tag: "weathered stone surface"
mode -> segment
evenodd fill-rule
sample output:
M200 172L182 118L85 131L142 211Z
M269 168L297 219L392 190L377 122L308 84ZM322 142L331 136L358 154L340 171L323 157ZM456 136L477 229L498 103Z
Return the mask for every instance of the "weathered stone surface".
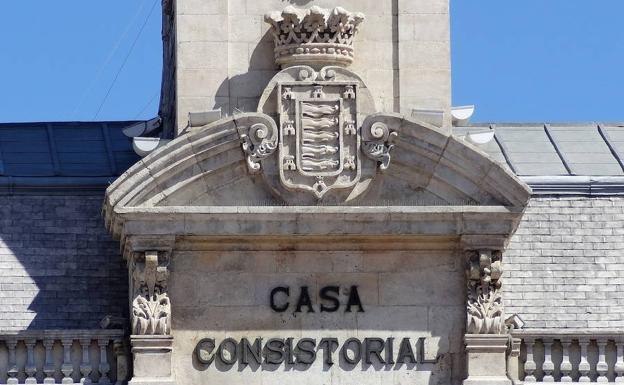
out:
M462 355L462 319L464 311L461 306L457 309L443 305L449 301L463 303L463 290L431 292L429 301L420 305L397 304L377 297L378 283L383 286L403 270L400 264L371 266L361 262L372 252L334 250L327 252L308 250L285 252L268 251L255 253L235 251L206 252L184 250L172 258L172 301L175 315L173 328L175 337L173 363L178 383L211 383L216 380L257 384L270 376L271 381L316 383L323 381L340 383L347 380L360 379L366 383L388 382L397 383L434 380L450 384L450 372L446 369L455 356ZM413 342L424 336L428 339L424 354L426 359L438 359L436 364L399 365L361 364L351 366L340 360L338 352L333 354L337 364L332 367L323 366L321 351L314 365L305 368L300 365L256 368L238 364L231 367L216 365L205 366L190 360L197 342L206 336L221 340L228 337L238 340L242 338L311 338L337 337L341 342L351 337L395 338L394 354L398 354L398 345L402 338L410 337ZM428 272L415 278L423 286L439 287L447 279L439 274L448 274L449 268L457 278L463 275L463 267L444 264L431 265L429 256L439 258L439 252L422 250L412 252L383 253L389 258L401 258L407 265ZM332 284L344 286L357 285L365 312L345 312L343 307L334 313L320 312L318 292L320 287ZM269 308L269 291L276 285L289 286L291 290L290 302L296 301L298 289L302 284L309 287L315 312L295 313L293 307L283 313L277 313ZM176 280L193 281L194 285L188 289L196 292L198 298L207 298L197 306L188 306L185 290L174 290ZM353 271L353 266L360 266L371 271L363 273ZM305 259L313 272L305 273ZM346 294L341 291L340 301L345 302ZM284 271L283 268L292 268L295 272ZM261 266L262 272L256 272L256 266ZM250 264L241 263L249 258ZM388 295L401 296L401 292ZM444 258L453 259L452 254ZM249 298L245 302L243 293Z
M444 110L449 117L450 105L450 55L448 2L444 0L395 3L391 1L349 0L339 3L327 0L315 0L302 4L293 4L298 10L315 6L330 9L339 6L354 12L363 12L370 21L362 24L361 33L355 40L356 53L353 68L372 84L376 97L376 103L386 111L407 112L414 108ZM172 73L177 68L176 98L187 96L206 98L209 108L222 107L229 113L235 108L242 108L246 111L252 111L260 95L252 90L243 96L225 95L225 100L219 99L230 80L240 79L240 83L255 82L257 70L277 70L268 59L273 57L269 27L263 21L263 15L272 11L281 11L288 5L281 1L229 1L221 0L212 2L193 0L176 1L172 18L176 24L175 40L180 48L188 42L223 42L227 46L208 53L201 49L197 51L195 57L178 54L175 65L165 64L165 73ZM214 76L215 80L208 84L198 73L188 70L196 67L199 62L224 63L228 69L227 73ZM187 123L186 116L193 107L185 103L179 103L177 111L176 133L183 130ZM417 79L408 72L416 69L425 76ZM197 88L194 80L196 76L206 87ZM384 82L377 81L381 70L384 74ZM407 41L414 42L416 46L403 45Z

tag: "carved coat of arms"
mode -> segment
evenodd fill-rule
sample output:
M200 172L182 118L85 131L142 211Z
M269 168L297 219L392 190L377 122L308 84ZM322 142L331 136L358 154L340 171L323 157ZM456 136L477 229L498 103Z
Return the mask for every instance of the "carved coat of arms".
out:
M311 192L320 198L331 189L352 187L361 177L360 154L360 137L357 131L358 124L357 105L358 84L353 82L305 81L295 82L283 82L278 84L278 102L280 141L279 147L280 175L281 182L288 189L305 190Z
M285 67L269 82L259 102L258 113L262 113L261 117L253 115L238 116L236 125L240 133L250 172L256 173L261 170L272 191L286 201L307 204L312 200L328 202L346 202L363 195L378 169L385 170L389 164L390 139L393 133L384 122L384 117L376 117L375 103L370 91L359 76L345 67L354 60L353 40L364 15L347 11L339 7L330 10L314 7L302 11L288 6L284 11L266 15L265 20L272 25L271 31L275 39L275 62Z

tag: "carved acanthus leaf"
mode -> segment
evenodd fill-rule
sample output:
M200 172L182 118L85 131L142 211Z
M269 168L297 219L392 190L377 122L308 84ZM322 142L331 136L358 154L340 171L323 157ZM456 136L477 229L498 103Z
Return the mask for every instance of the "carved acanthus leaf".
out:
M154 251L137 255L131 262L132 292L132 333L136 335L166 335L170 333L171 317L171 306L167 291L167 286L169 275L166 258L159 258L159 253Z
M505 330L505 320L501 289L502 261L502 255L500 251L481 250L467 252L467 264L466 268L467 280L467 322L466 333L473 334L503 334Z

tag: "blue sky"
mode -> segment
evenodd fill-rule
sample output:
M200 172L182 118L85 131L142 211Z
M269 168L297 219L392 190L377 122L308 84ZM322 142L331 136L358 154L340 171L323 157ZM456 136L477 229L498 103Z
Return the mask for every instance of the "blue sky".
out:
M624 0L452 0L453 104L475 104L478 109L472 121L510 122L545 121L624 121L622 94L624 90L624 31L621 27L621 16L624 12ZM157 113L161 73L160 0L116 0L96 1L74 0L45 1L41 0L6 0L2 5L3 21L0 25L3 51L0 62L3 91L0 95L0 122L35 121L148 119Z
M473 121L511 122L544 121L570 122L575 121L624 121L624 69L624 31L622 24L624 1L618 0L452 0L452 41L453 101L455 105L474 104L477 108Z

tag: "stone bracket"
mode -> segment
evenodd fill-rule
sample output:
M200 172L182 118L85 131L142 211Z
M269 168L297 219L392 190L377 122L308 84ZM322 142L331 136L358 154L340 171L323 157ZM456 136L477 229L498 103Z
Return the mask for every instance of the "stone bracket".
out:
M167 290L168 286L169 273L168 269L169 259L168 254L152 250L134 254L129 261L129 271L131 279L131 311L132 333L136 335L168 335L171 331L171 306Z

